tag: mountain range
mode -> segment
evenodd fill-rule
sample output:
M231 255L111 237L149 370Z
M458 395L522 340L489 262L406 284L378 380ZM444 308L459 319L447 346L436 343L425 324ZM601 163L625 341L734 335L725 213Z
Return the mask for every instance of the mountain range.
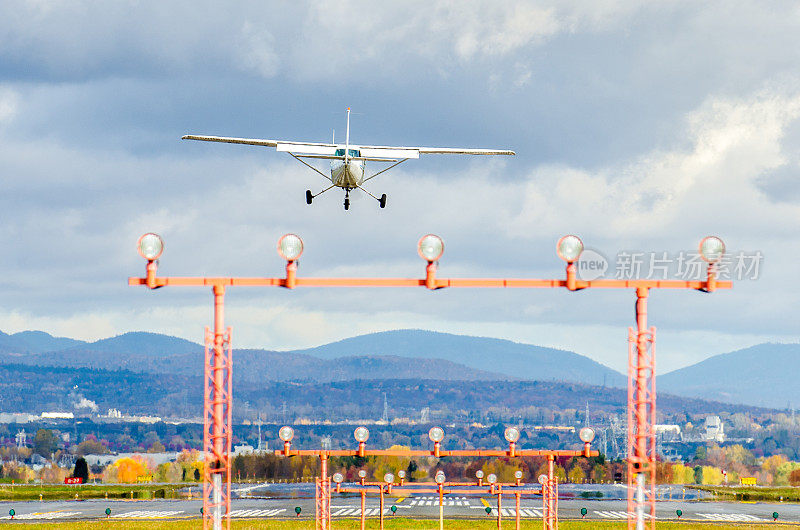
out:
M276 351L260 349L234 349L234 381L253 383L290 381L310 383L324 383L349 380L414 379L460 381L535 381L568 382L601 387L625 388L626 376L575 352L520 343L499 339L458 335L418 330L397 330L353 337L313 348L291 351ZM177 337L144 332L132 332L90 343L63 337L54 337L39 330L11 334L0 333L0 363L45 367L86 368L97 370L123 370L194 377L201 372L203 346ZM658 377L658 387L661 392L707 400L777 408L800 402L800 388L788 367L795 365L800 356L800 344L765 343L738 351L722 354ZM236 366L247 366L246 370L237 370Z

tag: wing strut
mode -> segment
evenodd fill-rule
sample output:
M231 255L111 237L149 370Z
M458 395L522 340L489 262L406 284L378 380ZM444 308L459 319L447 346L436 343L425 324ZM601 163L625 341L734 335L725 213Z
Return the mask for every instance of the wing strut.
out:
M332 181L329 177L313 166L307 163L293 153L289 152L288 154L289 154L294 158L301 163L314 171L319 174L324 178L329 181Z
M408 158L405 158L388 167L380 171L365 179L362 183L366 182L379 175L391 169L408 160Z

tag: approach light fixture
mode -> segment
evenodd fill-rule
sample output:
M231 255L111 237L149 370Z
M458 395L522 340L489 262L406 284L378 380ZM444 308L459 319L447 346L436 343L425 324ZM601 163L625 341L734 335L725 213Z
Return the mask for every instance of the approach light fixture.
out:
M573 263L577 261L584 249L583 243L580 238L574 235L565 235L557 243L557 252L559 257L568 263Z
M337 484L341 484L344 480L344 478L342 474L338 472L333 474L332 478L333 482Z
M446 478L444 472L440 471L438 472L437 472L434 478L435 482L440 485L444 483Z
M141 257L149 261L157 260L163 252L164 246L162 238L158 234L152 233L147 233L142 235L137 242L137 250Z
M391 473L386 473L383 478L383 479L386 484L390 484L394 483L395 476Z
M360 443L366 443L369 438L369 431L365 426L360 426L355 429L354 434L355 439Z
M595 436L595 430L590 427L583 427L579 432L579 438L585 443L590 443L594 440Z
M506 440L510 443L515 443L519 440L520 436L520 432L518 428L511 426L513 427L507 427L504 432L504 436Z
M540 474L542 475L539 475L538 480L539 484L543 485L547 484L548 480L548 475L544 474Z
M278 433L281 440L285 442L289 442L293 439L294 435L294 431L292 427L288 426L284 426L280 428L279 433Z
M494 474L489 474L487 478L487 482L492 485L496 483L497 481L497 476Z
M366 470L362 470L364 469L358 471L358 475L360 479L362 479L366 478L367 474Z
M481 479L485 476L483 471L479 469L475 473L475 477L479 479Z
M726 248L724 243L718 236L707 236L701 240L699 247L699 251L702 259L709 263L715 263L719 261L725 253Z
M431 441L435 443L440 443L443 439L445 434L443 428L436 426L430 429L428 434Z
M399 470L397 474L400 479L404 479L406 476L406 472L403 470Z
M295 261L299 258L303 251L303 243L301 238L294 234L286 234L280 238L278 242L277 249L280 256L284 259L291 262Z
M444 248L443 240L439 236L431 234L427 234L421 238L418 243L418 252L421 257L430 263L437 261L441 256L443 254Z
M521 480L523 477L523 473L521 470L517 470L514 475L517 480Z

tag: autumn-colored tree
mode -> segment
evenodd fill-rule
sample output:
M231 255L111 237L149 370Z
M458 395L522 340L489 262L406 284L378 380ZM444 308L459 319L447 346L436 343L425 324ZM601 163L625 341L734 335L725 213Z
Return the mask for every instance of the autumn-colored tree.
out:
M124 457L114 462L108 469L108 476L116 478L116 482L123 483L131 483L136 482L139 477L150 474L150 467L149 462L143 458L138 456L132 457Z

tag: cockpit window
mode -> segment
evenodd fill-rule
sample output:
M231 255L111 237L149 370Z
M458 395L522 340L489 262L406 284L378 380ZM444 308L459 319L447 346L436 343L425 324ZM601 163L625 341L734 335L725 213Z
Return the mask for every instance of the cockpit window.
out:
M359 157L361 156L360 151L361 150L349 149L348 152L348 156L351 157ZM345 149L337 149L335 152L334 156L344 156L345 153Z

